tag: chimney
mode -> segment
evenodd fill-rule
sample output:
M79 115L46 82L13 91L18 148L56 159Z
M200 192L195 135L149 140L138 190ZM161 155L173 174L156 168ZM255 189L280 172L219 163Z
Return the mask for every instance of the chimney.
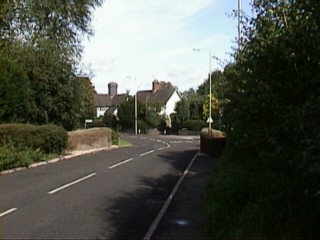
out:
M152 93L154 93L158 91L159 89L160 91L160 84L158 80L154 80L152 84Z
M114 82L110 82L108 85L108 91L109 95L113 96L116 95L117 95L117 90L118 84Z

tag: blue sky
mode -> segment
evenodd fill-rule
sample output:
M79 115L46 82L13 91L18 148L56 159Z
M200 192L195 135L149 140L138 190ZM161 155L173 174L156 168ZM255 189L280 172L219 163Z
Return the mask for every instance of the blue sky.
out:
M97 93L108 93L108 82L118 82L118 93L125 93L128 89L132 95L138 90L146 90L151 89L153 79L155 78L161 81L169 81L181 91L191 88L196 89L204 80L208 74L209 68L209 57L207 51L194 52L192 48L203 48L210 49L213 55L224 61L232 61L230 55L232 51L231 47L236 45L235 41L237 36L237 19L230 16L237 7L237 0L104 0L103 6L95 10L92 25L96 34L88 40L83 40L84 50L82 63L90 66L94 74L92 81ZM242 8L245 13L251 15L250 0L242 0ZM221 69L217 61L212 60L212 70Z

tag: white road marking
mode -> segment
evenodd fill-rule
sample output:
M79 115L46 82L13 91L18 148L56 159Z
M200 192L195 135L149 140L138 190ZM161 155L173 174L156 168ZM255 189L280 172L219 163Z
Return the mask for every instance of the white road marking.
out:
M182 182L184 178L188 172L196 158L199 153L199 151L198 151L193 158L187 168L179 179L177 183L166 201L162 208L158 214L156 218L150 227L144 238L145 240L149 240L153 234L157 227L160 221L164 215L172 200Z
M127 159L113 165L109 166L109 169L112 169L119 166L129 162L133 160L133 158L128 158L130 159Z
M80 182L92 177L96 175L96 173L91 173L93 174L90 174L84 177L69 183L62 186L53 190L49 191L48 194L53 194L64 189Z
M17 210L17 208L12 208L2 213L0 213L0 217L2 217L11 213Z
M153 150L151 150L140 154L140 157L144 156L153 152L155 151Z
M160 147L162 148L158 148L158 150L162 150L166 148L164 147Z

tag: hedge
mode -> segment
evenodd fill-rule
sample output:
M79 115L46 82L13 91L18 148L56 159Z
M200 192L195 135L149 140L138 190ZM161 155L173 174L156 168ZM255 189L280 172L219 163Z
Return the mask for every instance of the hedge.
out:
M187 120L182 123L182 128L187 128L189 130L196 131L200 131L207 125L205 121L201 120Z
M39 126L28 124L2 124L0 127L1 138L0 140L1 146L5 145L8 141L12 142L15 147L23 147L30 148L35 150L40 149L43 153L48 154L52 153L61 154L64 149L66 149L68 136L66 130L61 127L53 125L45 125Z

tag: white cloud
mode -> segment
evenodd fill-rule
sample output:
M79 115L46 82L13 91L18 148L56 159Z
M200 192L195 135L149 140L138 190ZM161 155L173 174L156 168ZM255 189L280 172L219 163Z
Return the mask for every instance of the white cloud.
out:
M95 75L92 81L98 92L107 93L107 83L114 81L118 83L119 92L124 92L129 89L132 94L138 89L150 89L153 76L161 80L170 81L181 90L186 90L191 87L196 88L208 74L208 60L204 54L193 53L192 48L196 47L211 48L213 55L226 60L226 52L230 50L234 36L224 32L224 27L219 31L212 32L211 26L207 22L202 20L202 16L206 14L206 20L212 18L217 19L226 18L225 13L216 12L217 6L234 0L124 0L105 0L103 7L96 10L92 24L96 35L89 41L84 41L85 48L82 62L92 65ZM129 75L135 76L137 80L125 78ZM192 21L204 21L196 23ZM213 70L215 66L213 61Z

